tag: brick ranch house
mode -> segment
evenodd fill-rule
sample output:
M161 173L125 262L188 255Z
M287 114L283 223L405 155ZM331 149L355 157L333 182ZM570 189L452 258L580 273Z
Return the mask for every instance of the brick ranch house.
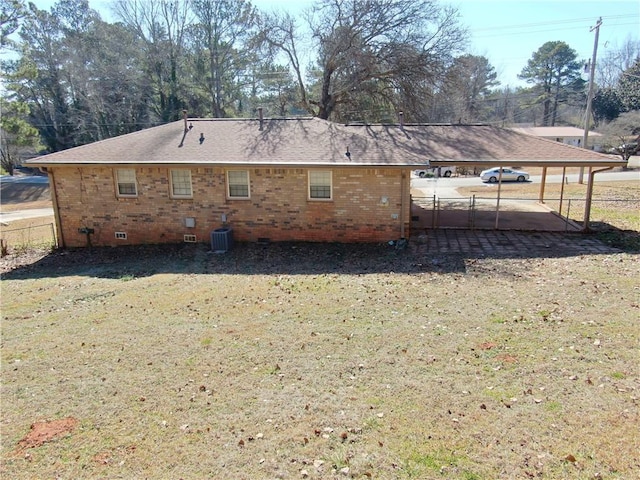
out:
M186 119L32 159L25 164L48 172L59 247L104 246L181 242L186 241L209 242L213 230L229 226L236 241L383 242L410 237L410 173L415 168L439 164L480 162L486 165L581 162L596 166L618 164L609 157L491 126L447 125L375 125L346 126L314 118L275 119Z

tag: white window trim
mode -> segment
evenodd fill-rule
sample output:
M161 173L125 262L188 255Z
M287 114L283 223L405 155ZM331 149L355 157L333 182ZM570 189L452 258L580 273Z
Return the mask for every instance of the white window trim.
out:
M308 179L307 192L309 201L333 201L333 170L317 170L308 170ZM324 172L329 173L329 197L327 198L312 197L311 192L311 188L312 186L311 181L311 177L313 172Z
M191 170L185 169L170 169L169 173L170 187L170 194L171 198L180 199L189 199L193 198L193 186L192 179ZM173 172L178 172L176 171L185 172L188 174L189 185L190 193L188 194L175 194L173 186Z
M249 170L235 169L231 170L226 170L226 189L227 199L232 200L246 200L251 198L251 194L250 175ZM231 185L229 179L229 172L244 172L246 176L247 194L246 196L231 195L230 189Z
M137 179L136 170L131 168L115 168L115 173L116 193L117 197L128 198L134 198L138 196ZM120 184L128 184L131 182L120 182L120 171L128 171L133 172L133 182L135 193L120 193Z

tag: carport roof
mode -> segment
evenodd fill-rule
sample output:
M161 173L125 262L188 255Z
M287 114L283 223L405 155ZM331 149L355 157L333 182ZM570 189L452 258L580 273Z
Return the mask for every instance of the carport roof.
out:
M363 166L400 168L424 166L429 163L433 165L543 165L610 166L625 165L620 159L494 126L482 125L343 125L315 118L283 119L191 119L178 121L32 159L24 163L31 166L134 165L262 166L340 167Z
M584 130L576 127L566 126L555 126L553 127L512 127L511 130L529 135L555 139L556 138L563 138L567 137L583 139ZM602 137L602 134L597 132L589 131L588 135L590 138L597 137Z

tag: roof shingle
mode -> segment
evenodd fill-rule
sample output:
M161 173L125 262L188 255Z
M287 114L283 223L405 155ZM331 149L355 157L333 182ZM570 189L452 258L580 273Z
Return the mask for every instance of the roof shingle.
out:
M510 162L521 165L531 162L548 161L593 163L597 165L610 165L620 161L612 157L493 126L479 125L379 125L347 126L314 118L297 118L293 119L264 119L262 126L258 119L189 119L187 133L183 120L32 159L26 163L40 166L106 164L154 164L306 166L388 166L401 167L426 165L429 161L487 162Z

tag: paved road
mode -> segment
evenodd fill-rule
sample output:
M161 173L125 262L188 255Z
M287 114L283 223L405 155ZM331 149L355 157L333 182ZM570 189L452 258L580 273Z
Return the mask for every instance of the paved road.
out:
M49 216L53 216L53 208L50 207L46 208L32 209L24 210L20 210L9 212L0 212L0 222L5 224L13 221L25 219L44 217Z
M12 176L8 175L2 175L0 178L0 183L9 183L32 184L48 184L48 177L39 175L16 175Z

